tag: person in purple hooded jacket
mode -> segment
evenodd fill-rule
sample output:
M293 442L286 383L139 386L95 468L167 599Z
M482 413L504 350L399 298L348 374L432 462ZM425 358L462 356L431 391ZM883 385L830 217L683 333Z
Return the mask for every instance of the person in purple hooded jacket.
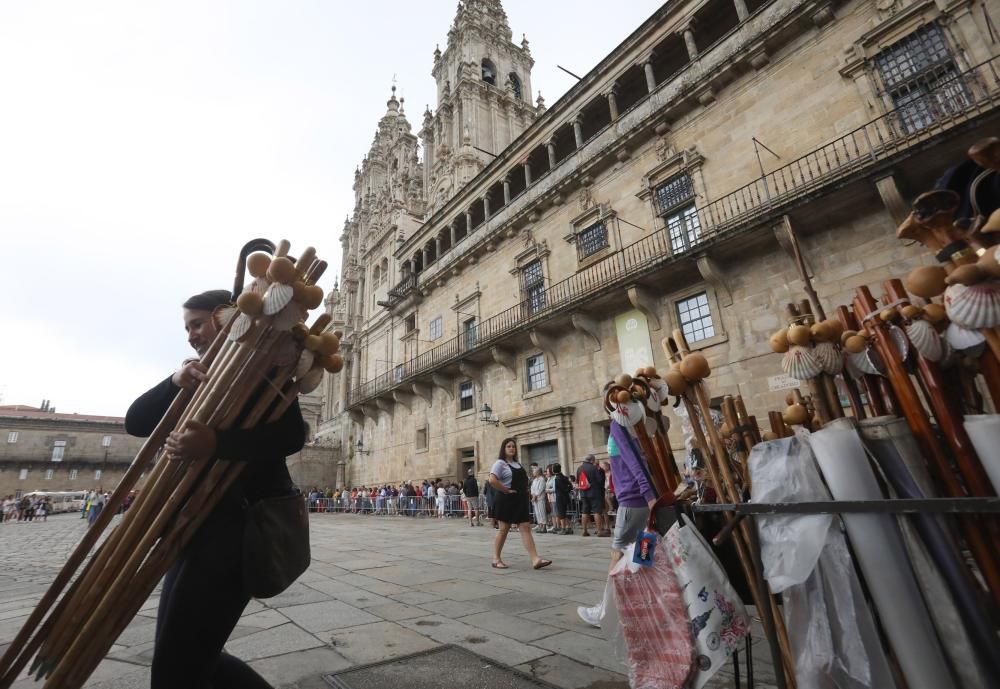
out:
M618 502L618 507L611 547L612 551L609 573L622 558L627 547L635 542L648 523L650 512L658 497L650 479L647 461L629 430L612 420L608 446L608 451L614 482L615 495ZM601 602L592 607L579 606L577 612L583 621L591 626L599 627L605 611L606 590Z

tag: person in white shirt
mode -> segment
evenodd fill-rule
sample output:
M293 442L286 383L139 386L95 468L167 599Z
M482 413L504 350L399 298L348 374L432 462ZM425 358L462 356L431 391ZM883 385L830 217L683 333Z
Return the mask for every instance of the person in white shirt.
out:
M536 466L533 469L533 477L530 489L530 494L535 517L536 524L535 533L545 533L547 530L547 509L546 486L546 480L540 468Z
M446 491L442 483L438 481L436 491L436 503L438 518L445 518L446 498Z

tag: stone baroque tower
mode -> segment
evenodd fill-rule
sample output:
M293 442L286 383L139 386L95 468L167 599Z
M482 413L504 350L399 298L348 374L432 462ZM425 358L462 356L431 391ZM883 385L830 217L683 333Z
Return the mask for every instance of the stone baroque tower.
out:
M459 2L455 19L448 33L448 42L445 52L435 49L432 73L437 83L437 109L435 113L425 112L420 135L424 145L424 187L427 191L429 214L442 205L531 124L537 113L531 99L531 69L534 64L526 38L519 47L511 41L512 33L500 0L465 0Z
M383 332L392 326L387 312L376 304L400 278L393 253L398 238L412 233L421 225L425 211L424 176L423 167L418 158L418 139L405 115L402 101L397 99L394 85L385 113L379 122L369 151L356 171L354 179L355 205L353 213L345 222L340 238L342 249L341 283L327 296L326 309L333 317L333 327L344 332L343 349L345 367L338 375L326 377L319 436L321 440L349 437L342 405L348 390L362 379L360 349L369 345L373 339L391 337ZM342 462L350 453L341 448Z

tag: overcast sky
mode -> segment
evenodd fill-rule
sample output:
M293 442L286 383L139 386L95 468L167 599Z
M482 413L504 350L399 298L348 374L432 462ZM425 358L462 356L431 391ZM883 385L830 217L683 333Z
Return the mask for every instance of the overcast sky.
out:
M328 290L339 270L339 230L353 206L353 171L369 147L395 75L411 123L417 128L426 103L434 104L434 83L430 73L435 43L443 49L456 6L455 0L349 2L290 0L33 2L0 2L0 248L3 265L0 332L0 393L4 404L37 405L46 398L61 412L122 415L133 398L164 377L189 354L178 306L190 293L231 285L237 251L250 237L289 238L294 248L312 244L332 266L321 283ZM550 106L574 82L556 63L582 76L662 4L651 0L632 0L612 5L600 0L506 0L504 4L516 42L526 32L536 62L531 80Z

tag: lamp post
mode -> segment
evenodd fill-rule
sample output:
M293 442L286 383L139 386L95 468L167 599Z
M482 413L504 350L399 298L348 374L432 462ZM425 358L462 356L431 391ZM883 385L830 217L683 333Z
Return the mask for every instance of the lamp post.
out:
M488 404L484 402L479 411L480 417L479 416L481 422L493 425L498 428L501 423L500 419L494 414L492 409Z

